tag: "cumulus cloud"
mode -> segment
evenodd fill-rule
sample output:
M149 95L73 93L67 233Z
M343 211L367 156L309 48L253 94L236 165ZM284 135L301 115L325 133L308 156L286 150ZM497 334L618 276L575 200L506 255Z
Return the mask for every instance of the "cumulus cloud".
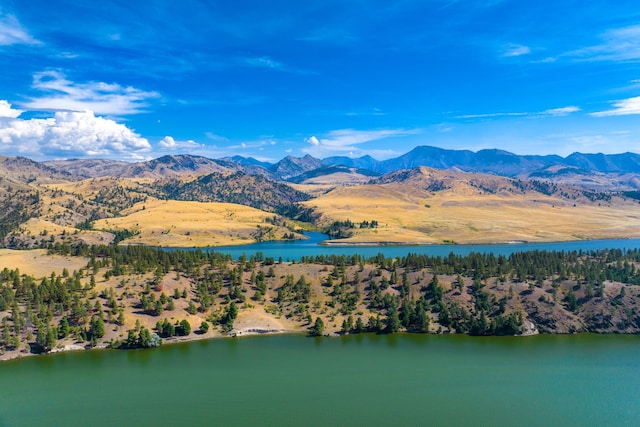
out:
M148 141L127 127L112 120L99 117L89 110L82 112L56 112L53 117L44 119L30 119L26 120L17 118L3 119L0 123L0 150L6 153L13 154L17 152L34 158L55 157L62 158L94 156L125 159L139 159L152 148Z
M115 116L143 113L148 105L148 100L160 96L155 92L147 92L136 88L123 86L113 83L96 82L78 83L68 80L62 72L52 70L36 73L33 77L33 88L45 93L42 97L32 98L20 105L30 110L47 111L92 111L97 114Z
M15 16L3 14L0 11L0 46L4 46L18 44L40 44L40 42L32 37L22 26Z
M599 117L613 116L628 115L633 115L640 114L640 96L638 96L612 102L614 108L608 110L597 112L591 113L592 116Z
M305 143L306 142L314 146L318 146L320 143L320 142L317 137L313 136L310 137L305 139Z
M171 136L166 136L157 144L162 148L171 150L192 148L201 147L202 145L197 143L192 140L181 141L177 141Z
M24 111L23 110L13 109L11 104L8 101L4 100L0 100L0 118L16 118L20 116Z

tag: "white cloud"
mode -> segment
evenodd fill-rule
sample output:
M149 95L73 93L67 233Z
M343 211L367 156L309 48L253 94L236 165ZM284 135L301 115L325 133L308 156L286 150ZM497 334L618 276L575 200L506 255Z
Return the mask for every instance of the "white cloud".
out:
M318 146L320 143L320 142L317 137L313 136L310 137L305 139L305 143L306 142L314 146Z
M253 57L249 58L244 58L245 63L250 66L254 67L275 69L282 70L286 68L283 64L268 57Z
M289 66L270 57L266 56L260 57L245 57L237 59L233 62L243 64L250 67L258 68L262 68L274 70L282 72L298 74L302 74L303 75L308 74L316 74L316 72L309 70L297 68Z
M57 112L53 117L45 119L32 119L26 120L15 118L0 122L0 151L11 155L17 152L35 158L51 157L64 158L92 156L127 159L139 159L152 148L148 141L127 127L112 120L96 116L90 111L83 112Z
M366 153L358 145L370 142L378 141L396 137L403 137L420 133L419 129L391 129L369 130L340 129L331 131L321 138L314 136L304 139L310 145L302 150L302 151L315 156L320 157L330 154L343 153L356 153L352 155L362 155ZM373 150L366 150L367 154Z
M229 142L229 139L223 136L210 132L206 132L206 137L211 140L216 141Z
M16 18L12 15L4 15L0 12L0 46L4 46L16 44L40 44L40 42L32 37L22 26Z
M640 114L640 96L611 102L615 108L608 110L597 112L591 113L592 116L597 117L615 116L626 115L633 115Z
M609 30L601 35L602 43L598 45L592 46L567 53L567 56L575 57L580 59L597 61L602 60L623 61L640 59L640 25L631 26Z
M565 116L582 110L580 107L574 106L567 106L565 107L555 108L537 112L506 112L490 113L470 114L455 116L455 118L462 119L490 118L499 117L532 117L532 118L548 116Z
M531 51L529 47L523 45L511 44L506 48L502 55L504 57L516 57L529 54Z
M566 106L568 107L564 107L551 109L546 110L541 113L542 115L557 116L565 116L582 110L578 107L576 106Z
M24 111L22 110L13 109L10 103L5 100L0 100L0 118L16 118L20 116Z
M181 141L177 141L171 136L166 136L161 140L159 141L158 145L165 149L174 150L181 149L198 148L204 146L192 140Z
M319 139L315 138L321 146L330 147L342 151L347 151L352 150L354 145L360 144L392 137L412 135L417 134L419 130L393 129L370 130L366 131L350 129L342 129L329 132L325 138Z
M228 146L226 148L231 150L236 149L251 149L260 148L269 145L276 145L277 141L270 136L268 136L263 139L242 142L239 144Z
M469 114L456 116L455 118L462 119L488 118L496 117L511 116L527 116L531 113L521 112L500 112L498 113L491 113Z
M47 94L41 97L34 98L20 105L30 110L49 111L92 111L98 114L115 116L142 113L147 105L147 100L158 97L157 92L148 92L132 87L126 87L113 83L96 82L76 83L66 79L65 75L57 71L46 71L34 74L32 87Z

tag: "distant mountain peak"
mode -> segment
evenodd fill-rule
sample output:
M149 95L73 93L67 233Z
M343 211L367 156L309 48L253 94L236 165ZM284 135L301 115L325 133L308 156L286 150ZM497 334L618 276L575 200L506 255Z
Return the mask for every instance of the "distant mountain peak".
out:
M322 163L320 159L315 158L308 154L304 155L306 156L300 158L289 155L275 164L270 168L280 179L287 180L303 174L304 173L318 168L322 166Z

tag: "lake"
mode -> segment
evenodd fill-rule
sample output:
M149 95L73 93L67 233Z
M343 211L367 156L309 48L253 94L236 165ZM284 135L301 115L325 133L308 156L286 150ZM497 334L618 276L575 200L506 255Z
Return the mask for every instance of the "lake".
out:
M207 249L231 255L235 260L244 254L248 256L261 251L265 257L272 257L277 260L280 256L285 261L299 260L304 256L326 255L330 254L341 255L352 255L357 254L367 257L372 257L382 252L386 257L402 257L408 253L423 254L434 256L447 256L452 252L457 255L465 256L472 252L481 253L491 253L507 256L514 252L535 250L578 251L586 251L610 248L627 249L640 247L640 239L585 240L568 242L498 244L486 245L409 245L396 246L376 245L361 245L351 246L319 245L327 239L327 235L316 232L306 232L307 240L289 241L271 241L239 246L225 246Z
M640 336L600 336L594 335L511 337L436 336L401 334L377 336L371 334L332 338L309 338L297 335L249 337L238 339L221 339L163 346L157 349L124 351L99 350L32 357L0 363L0 426L57 425L61 426L166 425L437 425L510 425L533 426L637 425L640 415Z

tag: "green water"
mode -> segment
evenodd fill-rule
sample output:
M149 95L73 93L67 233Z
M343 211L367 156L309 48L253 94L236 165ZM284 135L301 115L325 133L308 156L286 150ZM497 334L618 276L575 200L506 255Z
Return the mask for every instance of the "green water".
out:
M637 425L640 415L640 336L597 336L593 335L517 337L432 336L400 334L389 336L358 336L314 339L301 336L273 336L214 340L167 346L152 350L79 352L42 356L0 363L0 426L29 425L83 426L88 425L435 425L497 425L574 426Z

